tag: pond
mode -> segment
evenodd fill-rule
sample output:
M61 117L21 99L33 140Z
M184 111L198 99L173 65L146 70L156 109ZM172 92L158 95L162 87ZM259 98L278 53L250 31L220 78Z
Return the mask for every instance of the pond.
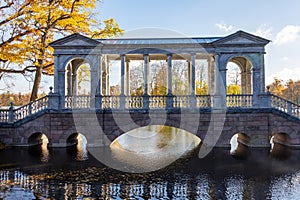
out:
M230 155L231 148L215 148L205 157L201 159L195 154L186 156L158 169L150 167L148 171L135 171L131 173L125 170L108 167L94 154L102 151L101 155L109 152L114 156L116 149L110 148L90 148L86 151L76 145L66 148L47 148L44 143L28 148L11 148L0 151L0 199L131 199L290 199L297 199L300 195L300 150L292 149L286 157L273 157L269 148L251 148L246 157L241 158ZM137 153L159 157L157 162L161 162L160 155L152 155L153 149L149 148ZM117 148L123 145L123 150L129 147L125 137L117 141ZM120 164L127 166L130 161L123 152L115 158L126 156ZM165 139L176 138L178 132L174 132L170 135L161 135ZM165 146L159 139L159 149ZM186 150L187 145L182 145L182 149ZM184 139L189 143L194 140ZM161 153L167 149L174 147L170 146L159 153ZM151 165L153 161L147 163Z

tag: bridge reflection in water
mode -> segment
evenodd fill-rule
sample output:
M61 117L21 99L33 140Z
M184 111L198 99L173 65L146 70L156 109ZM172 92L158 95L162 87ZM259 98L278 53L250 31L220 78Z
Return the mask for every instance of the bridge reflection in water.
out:
M4 169L0 171L0 199L81 199L85 198L96 199L193 199L296 199L299 197L300 185L300 157L298 151L290 150L293 155L293 159L288 159L284 161L272 159L268 154L269 149L255 149L247 161L236 160L229 155L228 149L214 149L205 159L191 158L185 162L177 163L168 168L151 173L135 174L121 172L103 166L90 156L88 161L78 162L63 149L54 149L55 153L50 159L48 163L37 162L29 159L30 155L26 153L26 149L13 149L0 152L1 158L1 163L12 157L21 162L20 155L28 162L18 168ZM73 161L65 163L65 158ZM13 151L15 156L11 155Z
M165 167L169 165L178 159L189 154L194 150L200 145L201 139L194 135L184 130L168 126L154 125L139 128L128 132L122 135L113 142L110 146L112 152L112 156L122 163L122 165L129 165L136 169L140 172L145 172L157 170Z

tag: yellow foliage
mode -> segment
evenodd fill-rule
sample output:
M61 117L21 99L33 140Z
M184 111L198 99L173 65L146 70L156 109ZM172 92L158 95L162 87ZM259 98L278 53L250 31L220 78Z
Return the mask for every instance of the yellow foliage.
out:
M227 88L227 93L228 95L232 95L235 94L236 95L241 93L241 86L240 85L230 84L232 85L228 85Z
M49 45L54 39L78 32L91 37L109 37L121 34L123 30L119 28L118 24L112 19L104 20L103 24L96 20L96 14L95 10L97 0L20 0L15 2L6 9L0 9L1 18L0 21L0 36L2 40L0 43L0 62L8 62L17 64L20 68L19 73L26 71L28 66L38 69L43 69L42 72L48 74L53 74L53 50ZM34 88L38 87L40 80L41 72L36 70L36 80ZM5 70L0 68L0 72L12 72L17 70Z

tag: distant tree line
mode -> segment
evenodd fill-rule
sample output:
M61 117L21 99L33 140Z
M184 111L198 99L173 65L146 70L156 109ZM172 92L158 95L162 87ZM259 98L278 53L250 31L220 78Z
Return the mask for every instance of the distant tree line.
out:
M291 79L285 82L283 80L278 78L274 78L274 81L269 85L270 87L270 92L274 94L284 98L298 104L300 103L300 80L295 81Z
M25 94L19 93L11 93L8 91L5 93L0 94L0 107L6 107L10 106L10 103L13 102L15 106L21 106L26 104L30 102L30 98L31 94L29 93ZM45 94L41 94L38 96L45 96Z

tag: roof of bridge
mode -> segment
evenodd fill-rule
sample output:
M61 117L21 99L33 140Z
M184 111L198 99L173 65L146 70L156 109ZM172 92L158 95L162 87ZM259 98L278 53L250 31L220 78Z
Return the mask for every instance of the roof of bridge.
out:
M174 38L121 38L99 39L93 39L82 35L77 33L55 41L49 44L54 48L58 47L62 47L67 48L72 46L75 47L94 47L98 45L143 45L171 45L194 44L211 44L215 46L221 46L244 45L253 45L264 46L270 42L270 40L265 39L249 33L242 31L237 31L237 32L227 36L223 37L196 37Z
M222 38L224 37L195 37L191 38L124 38L104 39L100 39L96 40L104 44L119 45L126 45L137 44L135 45L144 44L171 44L209 44Z

